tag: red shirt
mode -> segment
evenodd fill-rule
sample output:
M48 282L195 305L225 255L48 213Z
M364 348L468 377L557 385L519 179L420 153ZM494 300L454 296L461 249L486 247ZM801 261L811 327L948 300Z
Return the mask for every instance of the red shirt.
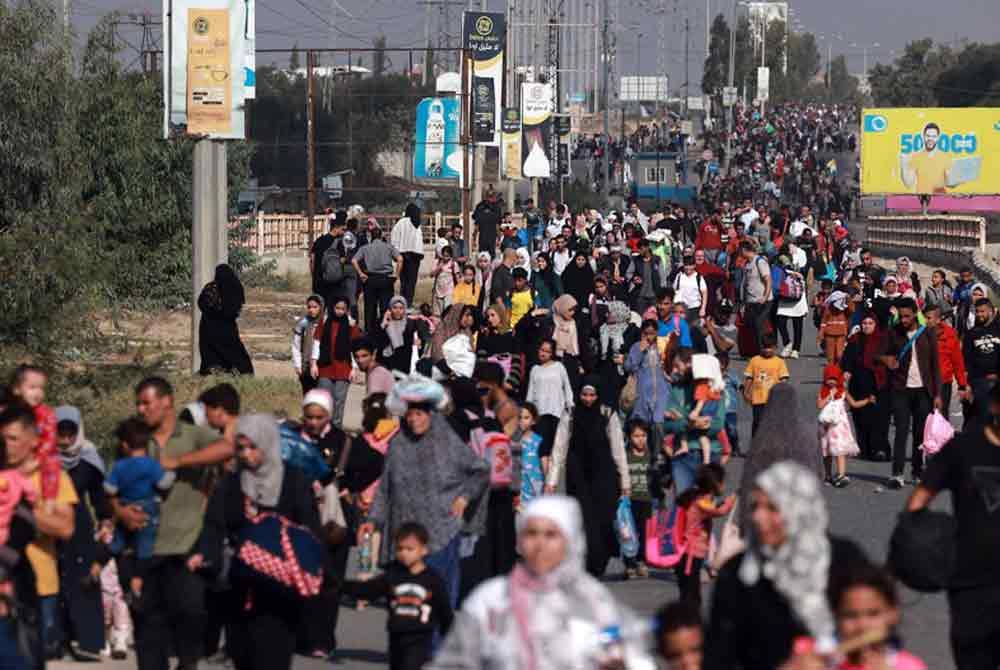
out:
M320 365L319 370L319 377L339 381L350 381L352 369L352 358L349 353L347 360L336 360L333 356L337 335L340 325L337 321L327 323L324 318L316 327L315 336L316 341L321 345L323 338L327 338L331 361L329 365ZM350 328L350 339L353 340L362 336L361 332L355 325Z
M721 233L719 226L709 219L700 226L695 242L695 248L700 249L717 250L722 248Z

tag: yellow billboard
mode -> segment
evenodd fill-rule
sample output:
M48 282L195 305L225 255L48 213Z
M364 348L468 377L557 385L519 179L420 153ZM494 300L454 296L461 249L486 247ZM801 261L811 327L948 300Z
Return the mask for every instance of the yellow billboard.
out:
M863 110L861 122L861 191L865 194L948 194L991 195L1000 194L1000 108L877 108Z

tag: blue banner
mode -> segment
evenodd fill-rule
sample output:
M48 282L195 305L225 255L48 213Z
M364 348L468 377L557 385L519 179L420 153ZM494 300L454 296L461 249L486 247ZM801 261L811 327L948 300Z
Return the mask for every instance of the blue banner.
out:
M413 174L415 180L458 181L461 175L462 155L460 140L461 116L459 99L454 97L425 98L418 104L416 117Z

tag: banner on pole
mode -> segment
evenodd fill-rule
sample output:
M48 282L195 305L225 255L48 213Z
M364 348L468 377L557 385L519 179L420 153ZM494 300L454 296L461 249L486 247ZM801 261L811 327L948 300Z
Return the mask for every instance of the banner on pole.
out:
M550 178L552 171L552 161L555 157L548 155L552 133L553 87L548 84L522 84L522 175L527 178Z
M519 109L514 108L505 108L503 112L502 129L502 161L504 177L510 180L518 180L522 178L521 118Z
M473 142L480 145L500 146L500 123L502 107L504 67L504 51L506 39L506 18L504 14L466 11L464 15L463 34L463 46L471 60L471 68L472 126Z
M413 154L413 179L456 185L462 173L462 154L460 140L461 118L461 108L458 98L452 97L423 98L417 106L415 132L415 144Z

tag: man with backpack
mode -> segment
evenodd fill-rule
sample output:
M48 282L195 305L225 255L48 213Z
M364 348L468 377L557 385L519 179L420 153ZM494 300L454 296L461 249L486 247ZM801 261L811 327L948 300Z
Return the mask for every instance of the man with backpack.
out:
M326 253L343 234L346 226L346 212L338 212L335 216L328 208L327 213L329 217L329 231L319 236L312 245L309 258L310 270L313 280L313 292L327 298L328 286L323 277L323 259Z
M352 264L363 284L365 304L365 332L374 333L381 325L382 317L394 292L395 278L402 270L403 258L400 252L382 238L380 227L369 228L370 242L357 251L352 260Z
M766 258L759 254L753 241L745 240L740 243L740 252L745 261L739 293L741 306L743 310L743 322L752 326L758 349L762 349L764 336L770 332L769 318L773 291L770 266Z
M683 261L683 267L681 272L676 275L673 282L673 286L675 293L675 302L682 302L687 309L687 320L690 326L696 326L701 319L705 318L708 301L708 287L705 278L697 272L694 256L684 256Z

